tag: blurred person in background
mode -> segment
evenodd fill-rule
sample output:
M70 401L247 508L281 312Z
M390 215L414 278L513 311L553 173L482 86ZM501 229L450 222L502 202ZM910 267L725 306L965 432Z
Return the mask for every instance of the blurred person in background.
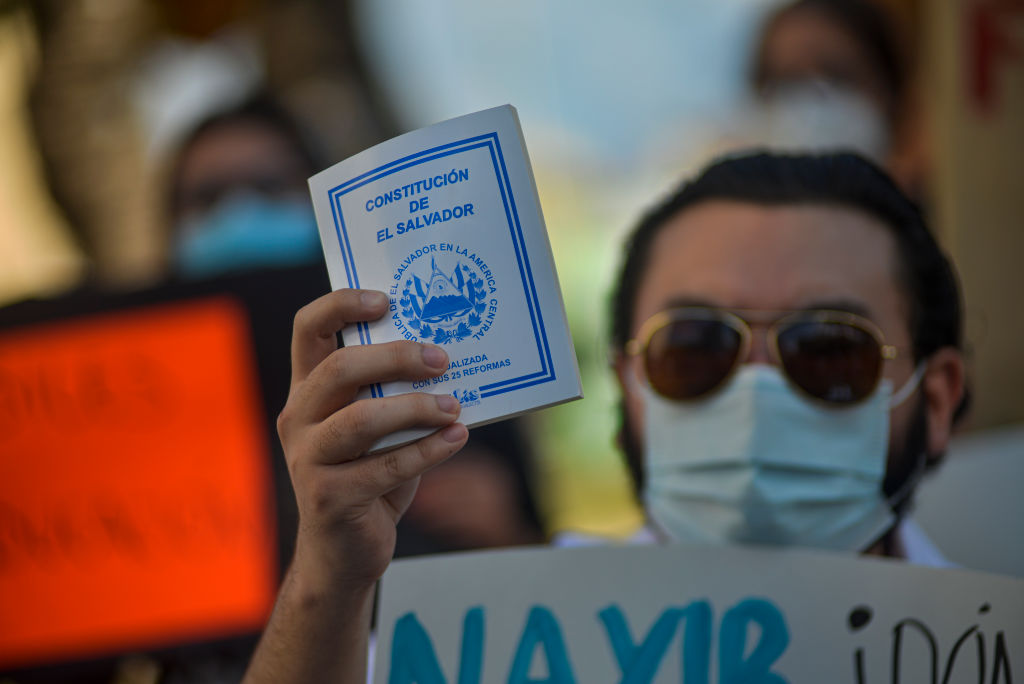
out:
M886 167L912 196L920 196L926 158L920 120L906 47L902 44L893 19L881 5L870 0L795 0L770 13L758 36L750 72L750 84L761 106L764 142L772 146L817 149L852 149Z
M944 455L964 397L961 308L957 278L914 205L880 169L856 155L790 156L755 154L729 157L714 164L646 214L632 234L612 300L613 364L623 398L621 443L648 520L633 543L761 544L893 557L937 567L947 563L908 517L917 485ZM417 393L354 402L358 387L385 379L421 380L444 372L449 360L441 347L409 341L336 349L335 332L348 323L380 318L388 305L384 293L340 289L311 303L296 316L292 349L293 387L278 425L301 515L295 556L246 678L247 682L364 682L374 588L392 558L398 522L413 500L421 476L460 449L469 437L454 397ZM383 454L367 455L365 450L386 434L412 427L436 427L436 433Z
M533 449L527 437L529 425L521 418L486 425L474 429L466 446L457 455L423 475L415 499L397 527L395 557L467 550L516 546L544 543L546 536L535 493L533 470Z
M171 165L167 200L168 254L171 270L180 278L193 279L257 268L300 266L315 263L321 256L319 237L308 191L307 178L324 167L293 118L281 106L264 94L206 119L185 137Z

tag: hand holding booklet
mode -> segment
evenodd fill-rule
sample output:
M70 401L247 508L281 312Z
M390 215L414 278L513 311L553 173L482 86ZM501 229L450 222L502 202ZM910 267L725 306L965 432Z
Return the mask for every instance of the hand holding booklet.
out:
M448 353L450 364L444 374L425 381L380 383L363 389L359 397L383 397L414 391L454 395L462 405L461 421L472 427L582 397L579 373L536 188L515 109L507 105L445 121L386 141L335 165L311 178L310 187L332 287L374 289L387 293L391 306L382 319L345 328L342 334L345 346L406 339L439 345ZM374 451L404 444L431 432L408 430L389 435L374 446Z

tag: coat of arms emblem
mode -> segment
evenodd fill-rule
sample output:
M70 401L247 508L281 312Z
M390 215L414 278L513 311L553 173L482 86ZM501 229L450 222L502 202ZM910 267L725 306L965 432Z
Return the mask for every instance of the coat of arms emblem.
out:
M401 315L408 327L418 333L419 338L441 344L460 342L480 334L488 307L486 296L487 286L471 262L456 259L451 270L443 269L431 255L431 271L422 278L415 273L405 280L399 301Z

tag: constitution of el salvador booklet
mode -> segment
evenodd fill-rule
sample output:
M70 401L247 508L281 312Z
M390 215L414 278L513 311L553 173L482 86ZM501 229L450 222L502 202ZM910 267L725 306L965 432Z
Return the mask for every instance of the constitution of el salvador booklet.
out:
M361 397L382 397L414 391L453 394L463 406L460 421L471 427L582 397L579 373L551 251L516 111L507 105L459 117L396 137L351 157L310 178L313 203L333 289L362 288L382 290L390 297L389 312L380 320L348 327L342 332L345 346L405 339L438 344L447 351L451 363L443 376L422 382L387 382L362 389ZM409 430L392 435L373 446L375 451L410 442L432 430Z

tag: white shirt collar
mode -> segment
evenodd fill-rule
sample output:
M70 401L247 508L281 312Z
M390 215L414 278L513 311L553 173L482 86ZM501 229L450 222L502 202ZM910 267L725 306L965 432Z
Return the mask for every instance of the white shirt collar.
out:
M899 524L895 532L894 547L897 556L913 564L931 567L958 567L946 559L917 523L906 517ZM617 543L625 545L651 545L659 543L659 537L649 525L645 525L623 540L616 540L590 533L575 531L564 531L554 535L551 545L562 548L609 545Z

